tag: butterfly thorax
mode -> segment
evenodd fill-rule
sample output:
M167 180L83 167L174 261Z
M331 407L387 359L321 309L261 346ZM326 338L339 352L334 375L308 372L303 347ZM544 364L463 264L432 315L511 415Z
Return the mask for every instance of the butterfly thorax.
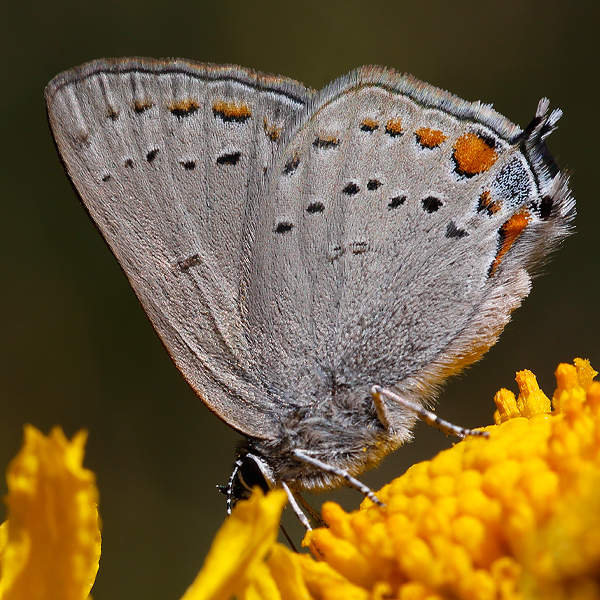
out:
M351 475L356 475L374 467L388 454L410 439L414 417L401 407L386 405L383 414L379 412L367 387L355 389L337 389L323 400L300 404L287 409L280 417L278 434L271 439L248 438L247 442L241 447L239 455L246 467L242 467L242 477L260 484L260 476L256 480L256 461L260 462L260 470L269 487L283 481L296 490L322 491L343 485L343 478L300 460L294 453L299 451L338 470L346 471Z

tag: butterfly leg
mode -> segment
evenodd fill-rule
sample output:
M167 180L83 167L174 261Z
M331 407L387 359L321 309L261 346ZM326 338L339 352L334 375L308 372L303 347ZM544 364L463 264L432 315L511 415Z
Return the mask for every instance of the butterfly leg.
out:
M379 406L382 404L381 399L381 394L394 402L409 409L418 417L429 425L438 429L447 435L454 435L461 438L472 436L489 437L489 432L464 428L453 424L440 418L434 413L428 410L417 403L402 397L395 393L379 386L373 386L371 390L375 404L379 415L380 411Z
M304 526L307 531L311 531L312 527L307 517L299 506L293 493L285 482L281 481L281 486L285 491L287 495L289 503L300 522Z
M280 529L282 533L286 539L292 550L294 552L297 554L299 553L296 546L293 541L290 535L289 535L282 522L280 520Z
M307 512L312 520L320 527L327 527L326 523L319 514L307 501L298 491L294 495L301 505L303 509Z
M330 465L310 456L304 451L297 449L293 451L294 456L303 462L318 468L328 473L330 473L342 478L352 487L360 492L368 498L375 504L381 506L385 506L377 497L370 488L348 473L346 470Z
M390 430L390 421L388 417L388 410L386 405L382 398L380 393L374 393L372 389L372 396L373 402L375 406L379 420L386 430Z

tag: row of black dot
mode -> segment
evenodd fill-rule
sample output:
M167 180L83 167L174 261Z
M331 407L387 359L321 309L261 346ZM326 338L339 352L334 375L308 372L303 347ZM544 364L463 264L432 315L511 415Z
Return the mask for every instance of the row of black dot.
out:
M340 139L332 137L330 138L321 138L317 136L314 140L312 145L317 149L324 150L328 150L337 148L340 144ZM361 127L362 131L372 132L377 129L378 129L378 125L372 126L363 124ZM386 133L392 137L396 137L400 136L404 132L392 130L386 128Z
M429 196L421 201L424 210L429 213L435 212L443 206L443 202L440 199L433 196ZM390 199L388 206L391 210L397 208L403 205L406 202L407 198L404 194L403 196L398 196ZM323 203L319 201L315 201L308 205L307 212L311 214L320 213L324 211L325 207Z
M345 195L354 195L360 192L360 187L355 182L350 182L342 190ZM406 200L406 196L396 196L398 197L391 198L388 206L390 209L394 209L404 204ZM374 179L370 179L367 183L367 190L374 191L380 188L383 184L378 180ZM440 207L429 209L434 205L431 201L427 203L428 209L427 207L428 212L434 212ZM441 207L441 200L440 205Z
M457 227L454 221L450 221L447 226L445 233L445 238L462 238L468 236L468 232L463 229ZM193 267L200 265L202 261L198 253L177 262L181 271L186 271ZM350 243L349 247L353 254L363 254L369 250L369 242L362 240ZM275 233L283 234L292 230L295 224L288 222L280 222L275 229ZM330 259L340 258L345 250L340 246L333 248L333 253Z
M221 155L215 160L218 165L236 165L239 161L241 157L241 152L228 153ZM146 159L148 163L152 163L156 158L160 151L157 147L146 153ZM187 170L193 170L196 166L196 161L192 160L185 161L181 161L181 165ZM134 168L134 162L132 158L126 158L123 165L127 168ZM111 178L109 174L102 176L102 181L106 182Z
M340 144L340 140L336 138L324 138L316 137L314 140L312 145L317 149L329 150L337 148ZM300 159L299 155L295 153L291 159L284 165L283 174L290 175L297 169L300 163ZM372 132L378 128L378 125L361 124L361 130L363 131ZM390 129L386 127L386 133L392 137L397 137L403 134L403 132Z
M433 196L429 196L421 200L422 209L430 214L438 211L443 205L442 200ZM467 231L458 227L452 220L448 226L446 232L446 237L451 238L461 238L468 235ZM310 214L316 214L324 212L326 206L320 201L314 201L307 206L306 211ZM407 197L404 195L392 198L389 203L387 208L392 209L400 207L406 202ZM285 233L291 231L294 225L289 222L279 222L275 229L275 233Z
M190 107L185 109L179 108L173 108L169 110L172 114L180 119L186 116L193 114L198 108L192 105ZM143 114L155 105L151 102L138 102L136 101L133 106L134 112L139 115ZM121 112L109 106L106 116L115 122L118 118Z
M435 212L443 206L442 200L433 196L430 196L422 200L423 207L426 212L431 213ZM345 195L354 195L360 193L360 187L354 182L350 182L342 190ZM391 199L388 205L389 209L394 209L404 204L406 200L406 196L398 196ZM367 190L374 191L380 188L383 184L378 180L374 179L370 179L367 183Z
M454 221L450 221L447 225L445 233L445 237L449 239L454 238L463 238L469 235L468 231L457 226ZM290 232L293 228L294 224L288 221L283 221L278 223L275 228L274 232L278 234L282 234ZM362 251L366 251L366 243L361 243L365 245ZM310 206L306 210L310 212ZM323 212L321 210L314 212Z
M251 118L251 114L228 114L222 109L213 107L213 116L225 122L245 123ZM194 114L200 109L199 105L194 101L189 99L186 106L173 107L169 109L172 115L181 120ZM338 147L339 143L339 139L324 139L316 137L313 144L316 148L327 149ZM151 101L136 101L133 106L133 109L136 114L142 114L155 106ZM360 130L366 132L371 133L380 128L377 123L361 122ZM392 128L386 125L385 132L388 136L395 137L402 135L404 132L398 128ZM119 117L119 112L111 107L108 112L109 119L115 120Z
M375 123L373 124L362 122L360 128L361 131L369 133L372 133L379 128L379 125ZM404 132L398 128L397 129L393 129L386 125L385 132L388 135L392 137L397 137L402 136Z
M347 195L354 195L360 192L360 188L355 182L349 182L343 189L343 193ZM372 191L379 189L383 184L378 180L374 179L370 179L367 184L367 190Z

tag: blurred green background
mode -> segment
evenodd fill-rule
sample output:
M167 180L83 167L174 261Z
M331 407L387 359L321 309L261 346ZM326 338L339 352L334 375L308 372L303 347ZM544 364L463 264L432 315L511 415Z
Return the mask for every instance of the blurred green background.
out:
M533 117L538 100L547 95L565 114L549 145L561 165L572 171L572 186L578 202L577 234L567 240L486 359L446 386L437 413L467 427L491 423L494 392L504 385L515 390L514 371L530 367L549 395L554 389L553 372L559 362L583 356L600 369L597 260L600 255L598 183L599 153L592 137L599 132L597 3L511 0L341 1L128 1L39 1L4 3L1 9L1 179L0 258L2 262L1 333L0 465L4 468L20 447L23 423L32 423L46 432L59 423L70 436L82 427L90 432L85 464L97 473L104 527L103 555L94 594L95 599L178 599L193 579L224 516L224 499L214 488L228 479L238 436L205 409L172 364L144 314L119 267L75 197L59 163L46 122L43 87L55 74L95 58L127 56L178 57L221 63L233 63L294 78L316 89L361 64L382 64L414 75L469 100L492 102L507 117L523 126ZM363 479L374 488L453 441L419 424L415 442L395 454ZM327 494L350 508L359 505L357 492ZM296 540L302 534L291 522Z

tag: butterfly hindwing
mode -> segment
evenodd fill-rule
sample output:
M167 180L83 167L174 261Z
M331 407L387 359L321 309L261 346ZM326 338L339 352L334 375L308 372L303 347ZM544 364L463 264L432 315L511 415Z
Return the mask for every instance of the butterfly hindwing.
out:
M419 400L430 401L440 381L478 358L493 344L514 310L530 290L530 270L567 234L574 204L566 188L566 178L554 170L543 140L558 115L539 112L537 130L526 133L486 105L470 103L412 78L379 68L365 67L330 84L309 106L272 171L269 194L262 197L261 223L257 230L246 303L260 308L249 312L247 328L257 365L265 365L274 388L294 403L309 405L345 389L368 398L371 385L394 386Z

